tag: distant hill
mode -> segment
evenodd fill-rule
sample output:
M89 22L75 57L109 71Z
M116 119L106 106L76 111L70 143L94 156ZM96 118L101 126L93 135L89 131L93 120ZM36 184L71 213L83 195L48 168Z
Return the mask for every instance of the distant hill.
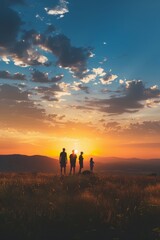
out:
M58 165L58 161L55 159L49 157L38 155L29 156L25 155L16 154L12 155L0 155L0 172L55 172L53 173L57 172L59 166Z
M97 170L103 172L110 171L119 172L138 173L149 173L147 174L154 173L160 175L160 159L148 159L130 158L124 158L112 157L108 158L97 158L97 160L96 159L94 160L99 162L94 166L97 166Z
M140 173L145 173L150 174L155 173L160 176L160 159L146 159L130 158L100 157L93 157L95 164L94 171L97 172L123 172L131 174ZM48 172L59 173L59 164L58 160L53 158L39 155L28 156L26 155L14 154L12 155L0 155L0 172ZM84 169L82 170L87 170L89 167L89 162L86 157L86 159L84 159ZM76 171L78 171L79 167L78 160L77 162ZM68 160L67 169L67 174L69 171L69 162Z

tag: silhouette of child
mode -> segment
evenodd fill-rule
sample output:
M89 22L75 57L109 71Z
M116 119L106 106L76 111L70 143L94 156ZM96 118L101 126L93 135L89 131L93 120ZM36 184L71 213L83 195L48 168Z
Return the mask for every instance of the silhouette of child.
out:
M94 164L93 158L90 158L90 171L93 172Z

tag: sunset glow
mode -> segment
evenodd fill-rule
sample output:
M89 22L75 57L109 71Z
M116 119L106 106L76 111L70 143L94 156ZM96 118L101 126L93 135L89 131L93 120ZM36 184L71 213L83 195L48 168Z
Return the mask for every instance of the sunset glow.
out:
M71 1L48 0L37 2L29 0L18 0L8 1L0 0L1 5L0 14L0 145L0 154L10 154L15 153L31 155L36 154L57 157L64 146L69 155L74 148L77 155L83 150L84 156L159 158L160 154L160 60L160 32L159 28L160 18L159 12L160 4L159 0L151 1L118 1Z

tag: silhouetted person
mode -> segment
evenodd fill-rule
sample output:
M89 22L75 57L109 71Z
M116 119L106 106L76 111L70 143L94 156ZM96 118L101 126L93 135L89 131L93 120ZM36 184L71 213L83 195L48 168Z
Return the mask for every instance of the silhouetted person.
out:
M94 164L93 158L90 158L90 171L93 172Z
M61 176L62 174L63 168L64 170L64 176L66 174L66 170L67 158L67 153L65 152L65 148L63 148L61 153L60 154L59 158L60 166Z
M81 170L83 167L83 158L84 160L83 156L83 152L82 151L79 157L79 174L81 174Z
M70 175L72 172L72 168L73 170L73 174L75 174L75 170L76 164L77 155L75 153L73 149L72 151L72 155L71 153L69 157L70 159Z

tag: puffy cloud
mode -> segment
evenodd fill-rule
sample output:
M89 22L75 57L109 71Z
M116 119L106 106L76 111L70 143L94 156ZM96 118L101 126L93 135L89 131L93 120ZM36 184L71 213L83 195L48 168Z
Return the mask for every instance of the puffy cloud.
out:
M35 39L37 36L34 31L29 31L23 36L22 37L23 39L16 42L14 46L10 49L10 54L15 64L15 65L22 66L26 67L27 66L48 65L48 58L37 51L34 46L35 42L34 44Z
M97 68L93 68L90 74L88 70L86 73L86 76L81 79L81 81L85 83L90 83L88 82L93 81L97 78L99 78L99 79L102 84L111 84L111 82L115 80L118 76L110 73L111 72L105 72L103 68L99 67Z
M81 79L81 82L85 83L89 83L90 81L94 81L96 78L96 74L90 73L92 74L86 74L86 76Z
M134 80L132 81L127 81L126 84L127 84L122 96L117 97L113 96L111 98L103 99L97 99L90 101L86 101L86 102L90 107L90 105L94 106L97 110L108 113L113 114L132 113L136 112L140 109L144 108L145 105L143 101L154 98L159 98L160 96L160 90L156 88L145 88L143 82L139 80L139 81Z
M26 80L26 76L24 74L18 73L18 72L13 74L13 75L8 71L0 71L0 78L4 79L19 80Z
M0 47L7 48L13 46L16 41L17 36L20 29L20 27L22 24L22 22L17 12L9 7L10 6L12 1L5 1L1 0L0 3L1 3L0 14ZM13 1L13 3L11 4L23 2L16 0L18 1Z
M120 79L119 82L121 85L124 84L124 80Z
M48 74L46 73L41 72L37 70L33 72L32 75L32 81L35 82L46 83L50 83L59 82L63 77L63 75L58 75L54 77L53 76L50 80L48 77Z
M54 36L49 36L43 43L41 40L41 46L43 46L47 49L51 51L58 59L57 61L57 65L61 67L70 69L73 73L75 77L82 78L85 76L87 68L86 65L87 60L89 57L91 53L89 48L77 47L73 47L71 44L70 39L68 39L65 35L61 34Z
M111 82L115 80L118 76L110 73L106 73L104 77L102 78L100 78L101 83L104 84L111 84Z
M50 52L57 57L57 66L67 69L72 72L73 76L81 79L86 76L87 70L87 61L91 54L90 48L76 47L72 46L69 38L62 34L55 35L53 36L49 36L45 34L39 34L36 30L32 29L28 31L25 31L20 40L16 41L11 41L14 43L7 50L0 53L3 60L8 61L10 60L9 57L13 60L16 65L24 67L29 66L36 66L41 65L50 66L51 63L49 62L47 57L40 51L40 49L46 52Z
M105 73L103 68L99 67L97 68L93 68L93 70L92 70L95 75L97 76L101 76L101 77L105 75L107 73Z
M69 12L68 8L67 4L68 6L68 2L64 0L60 0L59 3L60 4L52 8L45 8L46 12L51 15L59 16L60 14L60 18L61 17L65 16L63 15Z

